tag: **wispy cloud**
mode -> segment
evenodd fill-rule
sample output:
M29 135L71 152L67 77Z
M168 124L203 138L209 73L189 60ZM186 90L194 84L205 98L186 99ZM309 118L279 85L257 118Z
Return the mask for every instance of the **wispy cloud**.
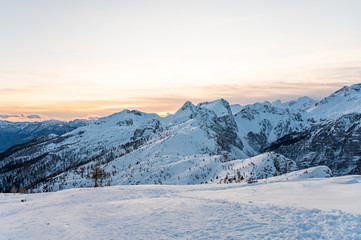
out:
M20 114L0 114L0 119L6 120L17 121L42 121L50 119L49 117L44 116L37 114L26 114L22 113Z
M14 117L15 118L19 117L19 115L9 114L0 114L0 118L4 119L13 118Z
M93 116L89 116L84 119L91 120L96 120L100 118L100 116L95 116L91 115Z

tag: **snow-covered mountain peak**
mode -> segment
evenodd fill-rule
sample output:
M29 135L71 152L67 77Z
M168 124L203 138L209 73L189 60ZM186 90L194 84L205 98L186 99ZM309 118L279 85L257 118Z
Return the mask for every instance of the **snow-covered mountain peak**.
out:
M269 113L279 115L281 115L288 111L287 110L276 106L274 106L268 101L266 101L262 103L258 102L244 106L235 116L241 116L245 118L253 119L255 116L256 115L261 115Z
M188 101L184 103L184 104L178 111L173 114L163 118L162 121L166 126L171 126L182 123L191 119L194 117L196 111L196 107L195 106L192 102Z
M310 114L315 120L325 120L334 119L341 116L345 114L356 112L361 112L361 84L355 84L351 86L346 86L340 89L329 96L323 99L307 110Z
M191 101L186 101L183 105L178 111L184 111L188 109L193 110L194 110L195 106Z
M304 111L315 105L317 102L317 101L309 97L305 96L291 101L282 103L280 100L277 100L272 103L273 106L285 109L287 108L288 109L291 111Z
M360 84L356 84L349 86L345 86L342 88L338 90L330 96L343 96L345 97L351 95L351 94L356 92L360 92L361 88L361 82Z
M217 100L209 102L204 102L197 105L197 107L202 108L210 109L210 110L214 111L217 116L220 117L227 115L232 115L232 112L229 103L224 99L222 98Z
M133 125L136 121L140 126L143 124L150 121L157 120L159 121L161 119L158 115L151 113L146 113L135 110L127 110L127 109L120 112L101 118L90 123L90 125L101 125L105 127L108 126L112 126L116 125L119 126L123 126L127 125L128 126Z

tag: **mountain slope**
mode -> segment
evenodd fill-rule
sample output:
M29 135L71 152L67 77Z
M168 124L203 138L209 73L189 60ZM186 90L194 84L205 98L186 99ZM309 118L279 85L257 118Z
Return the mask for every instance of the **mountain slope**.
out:
M0 186L3 186L3 191L9 191L10 185L22 185L29 186L45 179L52 175L56 175L73 167L84 164L90 161L106 162L115 158L114 154L122 155L141 145L144 140L162 128L157 115L141 113L142 112L125 110L120 112L93 122L86 126L80 127L68 133L43 140L36 141L31 144L26 144L15 149L10 149L0 155Z
M354 113L361 113L361 83L359 84L355 84L351 86L346 86L337 91L329 96L314 104L315 105L306 110L315 120L329 120L337 118L345 114Z
M329 166L335 175L356 174L361 174L361 114L352 113L352 114L343 115L335 120L331 120L314 126L306 131L297 133L293 133L285 136L272 143L272 144L264 150L268 151L274 151L284 155L295 160L301 168L323 165Z
M245 182L253 180L282 175L299 169L295 162L279 154L271 153L265 153L252 158L230 160L227 156L219 155L208 156L208 154L188 155L165 155L164 152L154 152L154 148L150 147L143 147L110 162L102 166L106 172L112 173L102 182L108 182L112 185L137 184L187 184L220 183ZM84 177L92 170L88 166L95 163L89 163L87 166L83 166L63 173L42 183L37 187L41 191L54 191L72 187L80 187L93 186L93 181Z
M238 135L245 144L245 151L251 156L259 154L266 145L291 132L297 131L301 131L308 128L310 124L304 111L292 111L287 108L274 107L270 102L265 102L263 103L257 103L243 107L243 108L233 116L238 127Z

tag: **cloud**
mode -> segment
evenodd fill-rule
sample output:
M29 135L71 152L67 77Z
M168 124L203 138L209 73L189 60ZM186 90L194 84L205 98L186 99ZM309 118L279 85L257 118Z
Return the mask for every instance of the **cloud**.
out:
M95 120L99 119L99 116L89 116L85 119L90 120Z
M14 117L17 118L15 117L19 117L19 115L9 114L0 114L0 118L2 119L6 119Z
M27 118L32 119L41 119L41 116L37 114L31 114L33 115L28 115Z
M12 121L41 121L48 120L51 118L37 114L26 114L22 113L20 114L0 114L0 119L4 119Z

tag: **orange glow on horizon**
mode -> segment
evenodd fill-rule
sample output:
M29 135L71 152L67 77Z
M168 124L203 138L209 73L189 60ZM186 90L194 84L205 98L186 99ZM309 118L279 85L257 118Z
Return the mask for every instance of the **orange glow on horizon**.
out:
M195 105L201 102L224 98L231 104L239 104L243 105L257 102L272 101L279 99L283 101L292 100L306 95L318 99L325 97L345 85L350 85L354 82L295 83L279 82L272 82L267 84L265 83L242 85L214 85L195 88L194 86L189 92L186 87L183 91L187 93L192 92L189 95L198 97L188 97L184 95L178 95L158 97L147 96L137 98L121 100L92 100L56 101L43 104L27 102L27 104L0 104L0 119L10 121L40 121L54 119L67 121L77 119L84 119L107 116L125 109L134 110L150 113L156 113L161 116L166 116L170 113L174 113L187 101L191 101ZM15 117L1 118L1 115L18 115L22 117ZM28 118L24 116L38 114L41 118Z

